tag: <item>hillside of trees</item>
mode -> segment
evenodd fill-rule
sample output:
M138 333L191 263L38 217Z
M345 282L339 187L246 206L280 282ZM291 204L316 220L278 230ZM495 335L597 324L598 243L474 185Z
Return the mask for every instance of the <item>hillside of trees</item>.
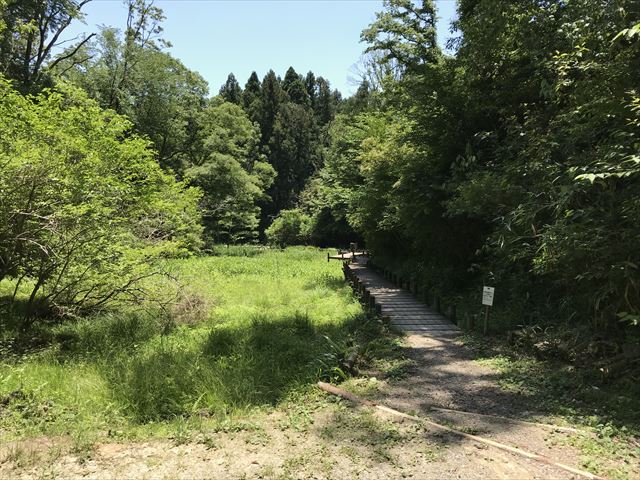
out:
M586 325L617 338L636 338L640 315L640 4L631 0L524 1L460 0L447 51L442 51L436 40L436 9L433 1L390 0L362 35L366 50L366 69L356 95L345 99L315 72L268 72L261 78L255 71L243 84L232 73L213 97L205 80L168 53L162 34L163 11L148 0L127 0L127 25L105 27L58 48L59 37L73 19L81 17L86 0L0 0L0 111L0 277L17 281L16 291L29 286L28 316L35 315L37 303L47 315L100 307L137 294L133 286L152 271L153 258L197 254L219 243L298 243L339 246L355 240L363 242L376 257L463 304L475 303L479 284L494 284L504 316L496 315L497 328L553 323Z

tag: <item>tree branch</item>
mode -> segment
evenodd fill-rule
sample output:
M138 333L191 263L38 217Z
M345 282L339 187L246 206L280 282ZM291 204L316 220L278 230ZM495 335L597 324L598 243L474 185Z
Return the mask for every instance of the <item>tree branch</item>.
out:
M57 58L49 64L48 68L53 69L62 61L72 57L76 54L83 45L87 43L90 39L96 35L95 33L92 33L79 43L71 52L67 54Z

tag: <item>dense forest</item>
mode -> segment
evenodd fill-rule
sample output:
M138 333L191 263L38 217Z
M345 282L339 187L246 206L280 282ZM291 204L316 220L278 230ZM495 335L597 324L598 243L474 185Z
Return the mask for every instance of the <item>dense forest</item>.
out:
M464 0L459 2L450 55L437 48L435 26L436 11L432 2L392 1L362 35L386 73L365 112L337 117L328 158L320 175L322 187L334 210L345 211L349 224L364 235L369 247L397 263L405 260L416 275L442 291L477 298L478 284L495 285L509 318L503 328L524 324L572 323L623 334L635 332L640 319L640 205L639 200L640 52L640 3L632 1L537 1L517 2Z
M136 296L139 280L154 273L153 259L196 254L221 243L344 245L353 240L364 242L377 258L464 304L477 296L478 285L495 284L508 325L573 322L624 337L640 324L640 150L640 23L640 5L630 0L525 1L461 0L446 52L436 43L436 9L432 1L390 0L363 34L366 68L355 96L345 99L323 77L288 69L282 77L269 70L262 79L254 71L243 86L232 73L213 97L205 80L171 55L162 34L163 11L148 0L127 0L127 25L106 27L59 47L60 37L73 19L81 18L86 0L2 0L0 43L1 91L0 278L16 281L12 308L24 308L28 324L39 315L72 314ZM18 291L29 288L27 305L17 305Z

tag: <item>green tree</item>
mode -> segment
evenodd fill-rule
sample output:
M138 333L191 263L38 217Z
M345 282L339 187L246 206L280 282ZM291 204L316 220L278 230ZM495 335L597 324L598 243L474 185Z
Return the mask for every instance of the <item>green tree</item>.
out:
M303 80L295 71L292 66L288 68L284 79L282 85L283 90L286 92L290 101L299 105L310 107L311 104L307 88Z
M300 77L291 65L287 70L284 78L281 85L283 90L287 91L294 83L301 79Z
M126 115L132 120L137 130L150 138L156 148L158 161L164 168L173 170L179 174L198 148L196 125L198 116L204 107L208 86L200 75L187 69L181 62L155 47L135 47L135 53L126 53L128 48L126 40L121 39L115 29L107 28L102 31L98 38L98 43L90 46L92 59L81 68L70 68L64 73L64 77L84 89L105 108L114 108L118 113ZM127 69L126 78L121 71Z
M230 73L224 85L220 88L219 95L226 101L238 105L242 105L242 90L233 73Z
M277 115L281 105L286 101L286 95L281 86L280 81L272 69L264 77L261 88L261 93L260 116L259 120L261 131L261 145L267 145L272 136Z
M290 245L300 245L307 244L310 238L311 219L308 215L297 209L282 210L272 223L265 231L268 242L283 248Z
M364 79L360 84L355 94L345 102L345 108L351 113L360 113L368 111L370 109L372 100L372 93L370 84L368 80Z
M310 71L306 74L304 82L307 93L310 103L311 107L315 110L316 106L317 90L317 85L315 76L313 72Z
M294 103L284 103L280 108L275 119L272 135L269 142L269 161L277 173L276 179L269 192L272 202L265 211L266 215L277 214L281 209L293 207L308 180L321 163L321 146L318 141L319 133L313 114L309 109Z
M0 21L7 32L0 37L0 73L15 81L20 90L26 93L50 84L49 71L55 69L60 62L69 61L80 63L87 58L77 54L95 34L85 35L58 55L53 53L64 44L60 37L74 19L82 19L81 9L91 0L5 0L1 6Z
M376 14L376 20L366 29L362 32L361 40L370 44L366 52L378 52L382 54L381 61L396 60L402 66L409 69L414 69L422 65L436 61L439 55L439 50L436 40L436 10L432 0L421 0L417 6L413 0L384 0L385 11Z
M185 174L191 184L199 187L204 192L201 203L206 234L213 243L231 243L252 241L257 238L260 215L259 202L266 200L265 190L272 184L275 173L273 169L259 152L259 131L239 106L225 101L218 97L203 111L198 125L203 147L200 153L186 170Z
M152 266L157 258L186 254L200 246L200 230L197 203L199 193L163 173L154 160L148 142L130 133L131 125L127 120L111 111L104 111L81 91L68 87L26 98L14 91L5 80L0 80L0 237L0 279L9 278L15 281L14 303L20 296L26 298L25 327L40 314L71 314L103 308L127 301L138 301L144 293L141 280L160 271Z
M316 82L318 90L316 102L315 112L320 125L327 125L334 117L336 108L335 101L331 91L329 82L322 77L318 77Z
M260 122L261 100L262 93L261 88L261 83L256 72L253 70L245 86L243 94L243 106L249 117L252 121L258 123Z

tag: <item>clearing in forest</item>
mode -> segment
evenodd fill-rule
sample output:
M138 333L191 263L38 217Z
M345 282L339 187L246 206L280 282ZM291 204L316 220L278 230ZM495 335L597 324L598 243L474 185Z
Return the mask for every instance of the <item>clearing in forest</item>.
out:
M639 473L630 450L621 449L617 456L589 432L577 436L513 422L430 410L434 406L549 422L567 423L564 418L550 418L531 392L507 389L499 370L474 360L474 355L461 341L420 335L399 336L388 331L379 319L366 315L343 279L339 263L327 264L323 251L293 247L284 251L231 248L216 256L171 262L171 268L189 288L181 292L180 301L171 306L171 321L156 314L125 313L43 328L30 350L19 351L5 338L0 374L1 478L366 478L573 478L568 473L411 422L403 422L325 394L315 387L316 380L331 381L354 393L408 413L426 416L439 422L615 478L632 478ZM346 379L345 359L355 348L359 353L355 375Z

